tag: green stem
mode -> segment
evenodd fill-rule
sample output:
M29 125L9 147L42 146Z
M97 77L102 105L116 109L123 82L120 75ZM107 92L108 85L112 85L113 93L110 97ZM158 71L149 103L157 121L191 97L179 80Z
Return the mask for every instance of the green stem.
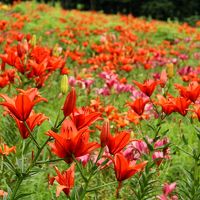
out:
M40 148L40 146L39 145L32 134L32 132L29 127L27 123L26 122L25 120L24 122L23 122L29 133L31 138L39 150Z
M14 200L14 199L19 188L21 184L25 177L29 174L30 170L34 167L39 156L41 152L47 143L50 139L50 136L44 143L41 148L39 148L37 153L34 159L30 165L27 169L25 174L20 174L22 175L18 177L18 180L15 187L14 191L12 193L11 199L9 200Z
M79 171L84 181L87 182L88 181L84 174L83 175L82 169L81 169L79 164L74 155L72 155L73 160L76 164Z
M200 148L200 141L198 138L198 144L197 142L198 145L197 150L197 154L198 158L195 158L195 162L194 175L195 182L198 183L199 182L200 174L200 162L199 164L200 160L199 162Z
M24 176L22 176L18 178L16 185L12 193L10 200L14 200L18 190L24 178Z
M23 174L24 170L24 154L25 144L25 140L23 140L22 154L22 159L21 157L22 161L22 170L21 170Z
M60 113L60 109L58 112L58 114L53 128L56 128L59 117Z
M34 158L32 162L26 171L26 174L28 174L32 168L33 167L34 167L39 156L41 152L46 145L50 139L52 137L49 137L44 143L41 148L38 149L37 153Z
M115 181L102 185L98 186L88 190L85 192L90 192L95 191L104 187L117 183L117 181Z
M155 104L154 105L153 101L151 97L149 97L150 101L150 103L152 103L154 111L158 114L158 117L160 117L160 113L157 108Z
M80 200L83 200L87 191L87 188L91 179L93 175L93 172L91 172L90 175L85 184L85 186L82 193L80 197Z
M63 118L58 124L56 127L57 128L61 127L60 126L66 118L67 117L63 117Z
M95 167L97 164L97 163L99 160L103 152L103 148L101 148L95 163Z
M96 168L96 165L101 156L103 152L103 148L101 148L98 155L97 159L94 166L91 171L88 179L86 179L85 184L85 186L82 193L80 198L81 200L84 199L85 195L88 191L87 190L89 183L91 179L96 173L98 170L98 168Z
M65 160L62 158L59 159L49 160L43 161L39 161L35 163L37 164L44 164L54 162Z

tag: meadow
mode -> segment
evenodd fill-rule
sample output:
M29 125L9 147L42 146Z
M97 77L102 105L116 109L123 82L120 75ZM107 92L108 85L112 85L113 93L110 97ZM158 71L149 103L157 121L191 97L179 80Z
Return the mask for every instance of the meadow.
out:
M125 15L106 15L100 12L86 12L75 10L62 10L59 6L53 7L43 4L37 4L33 2L24 2L12 6L0 5L0 182L0 199L8 200L21 199L37 200L50 199L66 199L77 200L85 199L110 200L114 199L135 200L200 200L200 194L200 78L200 21L193 28L186 23L173 22L169 20L165 22Z

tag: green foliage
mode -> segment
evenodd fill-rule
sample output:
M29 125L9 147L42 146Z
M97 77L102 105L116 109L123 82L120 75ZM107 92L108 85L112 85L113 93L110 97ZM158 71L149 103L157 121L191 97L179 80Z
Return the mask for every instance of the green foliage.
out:
M175 6L172 1L166 0L161 1L153 0L152 1L148 1L141 6L141 15L147 15L157 19L166 20L167 18L171 18L175 17L173 15L175 8Z
M191 170L183 170L183 174L182 179L179 180L178 186L180 198L182 200L196 200L200 199L200 179L199 174L194 173L195 170L193 169Z
M0 137L2 137L6 144L10 145L8 146L12 146L16 145L19 140L19 137L16 136L18 131L14 121L10 116L6 116L6 117L1 118L0 135Z
M156 171L154 170L150 171L150 167L149 169L148 166L145 169L145 171L141 173L142 174L138 177L138 180L135 180L131 182L132 184L132 189L134 192L133 195L135 200L151 200L155 199L156 193L156 188L155 184L157 181L156 182L155 177ZM134 182L138 182L139 183L138 185L134 185ZM138 188L136 189L134 190L134 188Z

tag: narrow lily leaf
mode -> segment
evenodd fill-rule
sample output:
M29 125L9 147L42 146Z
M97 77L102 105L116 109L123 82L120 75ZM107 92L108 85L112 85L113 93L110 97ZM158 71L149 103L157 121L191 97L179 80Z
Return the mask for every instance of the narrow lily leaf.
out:
M15 198L15 200L19 199L23 197L29 196L35 193L32 193L34 192L30 193L26 193L20 194Z

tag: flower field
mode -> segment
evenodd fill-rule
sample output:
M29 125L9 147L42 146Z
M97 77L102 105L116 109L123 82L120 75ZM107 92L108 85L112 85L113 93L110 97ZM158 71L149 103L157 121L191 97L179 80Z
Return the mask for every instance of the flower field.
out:
M50 199L61 199L80 200L84 199L111 200L115 199L132 200L200 200L200 194L200 50L200 30L198 21L196 27L169 21L165 22L121 15L106 15L100 12L85 12L76 10L68 11L46 5L31 2L17 4L13 6L0 5L0 159L0 199L8 200L27 199L37 200Z

